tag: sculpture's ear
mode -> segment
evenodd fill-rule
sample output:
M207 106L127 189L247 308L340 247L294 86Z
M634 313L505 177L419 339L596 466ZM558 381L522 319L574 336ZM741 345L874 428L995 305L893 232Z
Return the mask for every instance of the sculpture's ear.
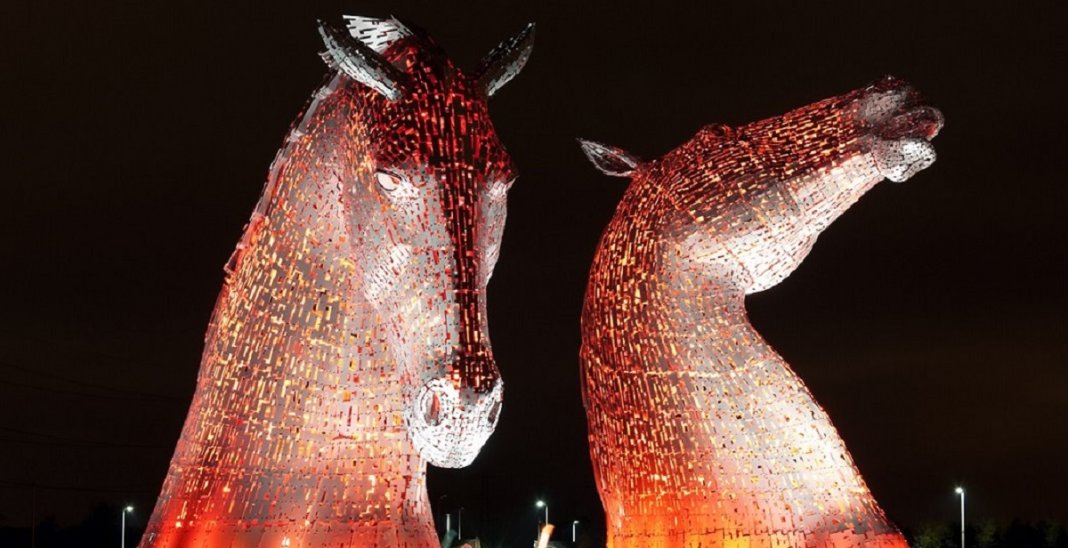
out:
M341 71L351 78L369 87L390 100L395 100L403 96L403 83L405 76L403 72L362 41L355 38L348 32L340 30L328 25L322 21L318 21L319 31L326 47L325 58L331 66Z
M491 96L506 83L519 73L529 58L533 47L535 25L531 23L516 35L501 43L487 54L482 60L475 74L480 87L485 90L487 96Z
M630 177L641 162L638 158L619 148L579 138L578 140L583 151L596 168L606 175L621 177Z

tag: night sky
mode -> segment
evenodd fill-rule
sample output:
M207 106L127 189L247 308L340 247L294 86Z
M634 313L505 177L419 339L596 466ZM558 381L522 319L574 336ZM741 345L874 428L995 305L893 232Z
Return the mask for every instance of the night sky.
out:
M428 30L460 66L473 69L484 53L531 21L538 23L534 52L524 71L492 99L490 113L521 174L512 191L501 257L489 289L490 331L506 392L498 429L473 465L463 470L430 469L430 497L438 516L464 506L464 532L527 545L539 517L533 501L543 497L563 533L574 519L599 532L604 522L590 467L578 378L579 315L591 254L627 183L596 172L574 142L580 136L620 146L647 159L674 149L707 123L743 124L852 90L890 73L912 82L946 116L935 165L904 184L882 183L823 234L808 260L785 283L747 299L753 324L802 376L837 426L875 496L893 520L905 527L956 519L958 483L968 489L969 521L1068 518L1068 256L1068 165L1065 3L1039 0L1020 10L993 3L793 3L789 6L651 2L309 2L278 9L251 2L55 3L14 0L0 6L0 77L3 210L0 223L0 527L29 525L32 482L38 484L36 514L75 524L98 502L135 504L135 523L143 526L158 493L194 389L203 336L228 260L263 186L267 169L289 126L325 73L315 18L339 22L342 13L409 18Z

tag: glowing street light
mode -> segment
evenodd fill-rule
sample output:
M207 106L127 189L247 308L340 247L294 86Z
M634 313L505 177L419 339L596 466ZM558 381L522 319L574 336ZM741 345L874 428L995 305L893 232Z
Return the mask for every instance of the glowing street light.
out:
M538 508L544 508L545 516L545 523L547 526L549 522L548 513L548 507L547 503L542 500L535 501Z
M574 520L572 524L572 544L576 543L576 529L577 525L579 522L578 520Z
M961 548L965 548L965 493L963 488L958 486L955 491L960 497L961 521Z
M537 508L545 508L545 524L548 525L548 505L544 501L539 499L535 504ZM536 532L536 537L535 544L537 544L537 540L541 534L541 528L539 527Z
M128 505L122 510L121 541L121 548L125 548L125 536L126 513L132 513L134 509L132 505Z

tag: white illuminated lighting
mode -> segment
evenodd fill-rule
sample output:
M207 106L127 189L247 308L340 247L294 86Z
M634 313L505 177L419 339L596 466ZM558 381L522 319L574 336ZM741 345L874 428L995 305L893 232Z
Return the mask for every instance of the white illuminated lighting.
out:
M549 511L547 503L542 500L538 500L536 503L536 507L540 508L544 508L544 520L546 525L550 524L549 523Z
M122 516L121 535L121 540L120 544L121 548L125 548L125 544L126 536L125 532L126 514L131 513L134 509L132 505L128 505L123 508Z
M965 548L965 493L963 487L957 486L955 491L960 497L961 526L961 548Z

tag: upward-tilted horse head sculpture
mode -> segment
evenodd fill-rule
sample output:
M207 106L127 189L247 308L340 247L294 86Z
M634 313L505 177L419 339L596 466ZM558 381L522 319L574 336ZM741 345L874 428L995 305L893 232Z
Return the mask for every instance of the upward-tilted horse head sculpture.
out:
M661 158L644 162L615 147L584 141L581 146L600 171L632 180L601 240L593 263L583 312L582 375L594 470L607 517L609 547L734 546L904 547L906 542L875 502L829 419L785 361L758 335L746 316L744 296L774 286L795 270L812 248L819 234L882 179L903 181L935 162L932 140L942 127L942 116L904 82L888 77L873 85L744 126L710 125Z
M474 459L498 422L503 386L493 358L486 321L485 289L497 259L505 220L506 196L516 172L490 121L486 99L520 71L532 48L533 26L492 50L473 74L461 72L424 32L394 20L349 17L345 31L320 23L327 63L336 71L315 95L272 165L265 191L227 269L228 277L209 327L196 394L142 546L436 546L425 489L425 463L449 467L465 466Z

